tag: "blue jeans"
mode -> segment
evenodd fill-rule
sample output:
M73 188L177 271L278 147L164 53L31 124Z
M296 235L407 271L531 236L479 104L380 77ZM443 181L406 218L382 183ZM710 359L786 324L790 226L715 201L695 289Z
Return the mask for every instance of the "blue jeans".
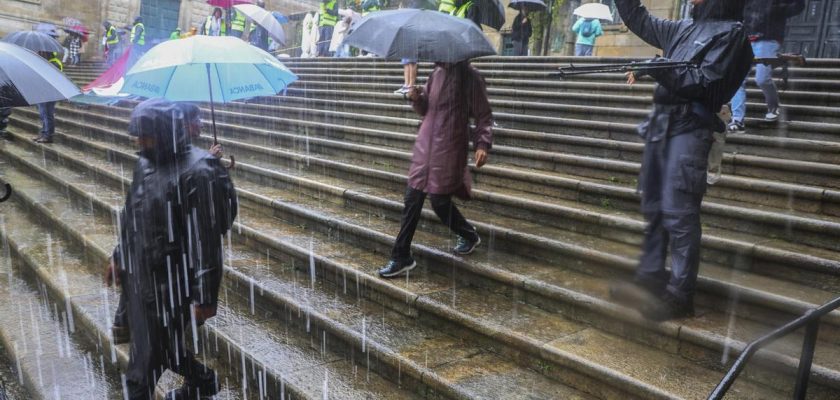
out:
M54 115L56 103L54 102L50 102L44 103L38 105L39 112L42 125L40 135L45 138L51 138L55 131Z
M779 106L779 99L778 92L772 77L772 67L760 64L756 66L756 82L763 92L767 106L768 111L776 110ZM736 121L743 122L746 112L746 79L731 100L732 106L732 119ZM775 58L780 48L780 43L773 40L760 40L752 43L752 46L755 58Z
M318 49L318 56L325 57L330 56L329 46L334 30L334 26L321 26L319 29Z
M580 44L576 44L575 47L575 56L592 56L593 54L593 47L592 45Z

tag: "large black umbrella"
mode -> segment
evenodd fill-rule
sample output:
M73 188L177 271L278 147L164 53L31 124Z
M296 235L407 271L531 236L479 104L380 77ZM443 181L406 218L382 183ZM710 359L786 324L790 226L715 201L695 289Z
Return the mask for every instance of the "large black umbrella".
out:
M392 11L382 11L369 14L354 25L352 31L346 38L344 43L389 59L417 59L421 61L440 62L456 62L497 53L481 30L471 21L451 16L440 12L414 9L403 9Z
M524 6L527 12L531 12L546 11L547 7L545 3L541 0L511 0L508 7L518 10Z
M8 43L0 42L0 108L26 106L55 101L64 100L80 94L79 89L56 68L40 56L24 48Z
M476 0L473 6L478 8L479 16L479 22L483 25L487 25L499 31L505 22L505 12L504 7L499 0Z
M30 50L36 52L63 53L63 48L59 42L52 37L44 33L36 31L18 31L10 34L3 38L2 42L10 43Z

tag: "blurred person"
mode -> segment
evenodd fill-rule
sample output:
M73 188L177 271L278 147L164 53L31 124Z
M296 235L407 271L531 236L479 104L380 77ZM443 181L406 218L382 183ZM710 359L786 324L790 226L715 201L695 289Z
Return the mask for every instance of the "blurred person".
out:
M654 108L648 120L637 128L645 143L638 188L641 195L641 210L647 223L641 257L632 283L614 283L609 291L614 301L636 307L648 320L661 321L694 316L694 297L699 269L702 231L700 209L707 185L708 158L713 141L713 133L726 130L725 124L717 115L723 106L733 95L750 69L753 56L746 33L740 23L743 13L743 0L693 0L692 19L673 21L653 17L639 0L616 0L616 6L627 28L652 46L661 49L664 57L657 57L648 63L692 61L696 66L643 70L628 74L628 83L633 84L639 76L650 75L657 83L654 94ZM670 272L665 266L670 247Z
M75 65L79 64L80 60L80 54L82 43L82 39L80 35L73 33L68 34L69 44L69 62L71 65Z
M437 63L424 87L412 87L407 95L414 109L423 119L414 145L399 233L396 238L389 262L379 270L380 277L391 278L404 274L415 267L416 263L411 254L411 243L421 216L425 199L429 197L435 214L459 237L453 251L457 255L470 255L480 243L481 239L473 226L469 224L452 201L452 195L465 200L470 199L472 181L468 164L469 141L472 141L475 151L475 164L478 169L488 161L488 152L492 145L492 114L483 77L467 60L459 63ZM475 128L470 127L470 118L475 120Z
M361 14L363 17L368 15L369 13L381 10L381 4L379 0L364 0L361 4Z
M454 13L457 9L456 0L440 0L439 3L438 11L446 14L450 14Z
M519 12L515 18L512 25L511 37L513 42L514 52L514 56L528 56L528 47L530 38L532 34L532 29L531 22L526 13L525 7L523 4L520 8Z
M259 48L265 51L269 51L269 35L267 30L261 26L252 21L250 23L249 43L254 46ZM263 0L257 0L255 4L259 7L264 8L265 4Z
M130 42L133 47L133 52L139 57L145 50L145 28L142 17L138 15L135 19L130 32Z
M178 26L170 35L169 40L173 40L180 39L182 38L182 36L181 30Z
M404 71L404 82L402 86L393 93L401 95L406 95L416 82L418 68L417 59L405 58L401 59ZM400 4L400 9L406 8L415 9L421 8L417 0L402 0Z
M55 112L56 102L47 102L38 104L39 114L42 127L39 133L39 136L33 139L37 143L48 144L53 142L53 136L55 132ZM63 64L58 58L57 53L45 52L38 53L51 64L56 67L59 71L63 71Z
M805 8L805 0L748 0L745 8L744 17L744 25L750 40L754 54L756 58L775 58L780 51L785 34L787 19L800 14ZM764 120L768 122L775 122L779 120L780 111L778 90L772 78L773 66L758 63L755 67L755 77L756 83L763 92L767 109ZM742 133L746 131L744 123L746 112L746 79L732 99L732 119L728 126L728 131L734 133Z
M331 55L331 53L329 49L335 27L338 22L339 17L337 0L321 0L320 7L318 49L317 56L322 57L327 57Z
M247 20L246 16L238 10L234 8L231 13L231 17L229 35L230 36L238 38L242 38L245 31Z
M604 34L599 20L597 19L578 18L571 30L576 33L575 56L592 56L596 38Z
M209 36L225 36L227 31L226 23L223 17L223 12L221 8L216 7L211 15L207 17L203 25L202 30L202 34Z
M136 137L140 151L129 192L119 218L119 240L105 273L105 284L114 283L122 287L121 299L130 335L130 358L125 376L127 398L131 400L150 400L154 398L156 383L167 368L185 377L183 386L166 394L167 399L209 399L218 392L219 386L215 372L196 360L190 347L198 340L196 328L216 314L218 293L223 275L223 256L222 239L232 225L237 213L235 190L227 171L216 158L191 146L184 115L195 105L171 103L165 100L155 99L142 102L132 113L128 133Z
M105 29L105 34L103 38L103 42L105 47L106 59L109 66L113 64L118 57L117 53L119 53L117 49L120 42L120 38L116 27L112 25L109 21L102 22Z
M338 58L343 58L350 57L350 50L349 45L343 44L343 42L350 28L352 17L348 15L349 16L343 16L336 26L333 36L331 40L329 50ZM347 9L347 14L352 13L353 12ZM343 9L339 12L342 13Z
M190 29L187 33L182 36L182 38L186 38L190 37L195 36L198 34L198 28L194 26L190 28Z
M482 30L480 19L481 18L480 11L479 7L475 4L474 0L456 0L457 9L449 14L459 18L463 18L468 19L472 21L478 26L479 30Z

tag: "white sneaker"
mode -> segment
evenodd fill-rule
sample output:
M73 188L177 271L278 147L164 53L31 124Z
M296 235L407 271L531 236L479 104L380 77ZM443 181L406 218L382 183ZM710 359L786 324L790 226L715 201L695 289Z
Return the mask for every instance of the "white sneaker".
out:
M774 122L778 121L780 114L778 109L774 109L776 110L771 110L766 113L765 117L765 121L770 122Z
M409 91L409 87L405 86L402 86L401 88L395 91L394 90L394 94L403 95L408 93Z

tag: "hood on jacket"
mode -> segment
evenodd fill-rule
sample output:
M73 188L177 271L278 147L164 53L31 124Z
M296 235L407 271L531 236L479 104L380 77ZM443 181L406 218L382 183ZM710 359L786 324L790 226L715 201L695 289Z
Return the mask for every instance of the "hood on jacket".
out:
M694 6L691 13L692 17L695 21L714 20L723 20L742 21L744 13L745 0L704 0L701 4Z
M106 30L111 29L109 28L113 25L108 21L105 21L104 20L103 25Z
M139 138L151 138L154 145L150 147L142 149L140 153L151 162L158 165L170 163L190 150L190 142L186 126L187 121L184 106L162 99L151 99L141 103L132 111L129 127L129 134Z

